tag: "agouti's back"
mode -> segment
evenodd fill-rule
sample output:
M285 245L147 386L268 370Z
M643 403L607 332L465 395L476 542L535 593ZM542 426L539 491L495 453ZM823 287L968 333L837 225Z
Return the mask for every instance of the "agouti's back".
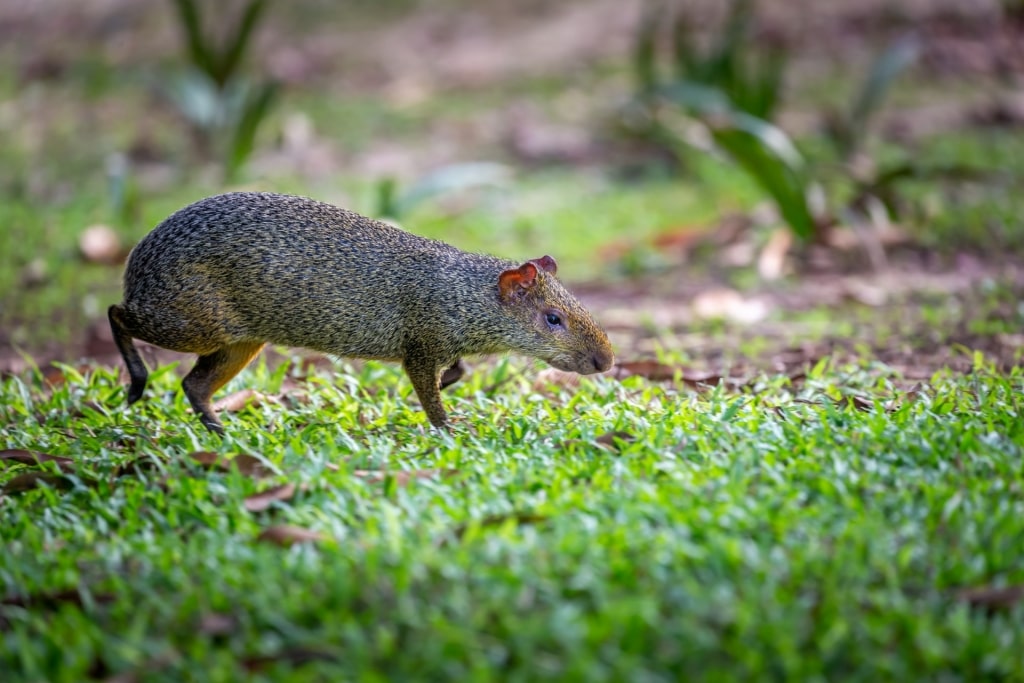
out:
M110 309L111 324L134 380L128 399L137 401L145 382L145 367L133 360L132 336L171 350L199 353L200 361L184 386L207 425L216 430L208 396L242 368L266 342L314 349L340 356L403 361L432 422L444 424L443 408L422 393L436 393L439 373L464 355L515 350L544 359L558 367L579 372L607 370L613 356L606 337L586 311L555 279L555 262L549 257L521 264L462 251L335 206L296 196L249 192L218 195L189 205L167 218L133 249L125 269L125 302Z

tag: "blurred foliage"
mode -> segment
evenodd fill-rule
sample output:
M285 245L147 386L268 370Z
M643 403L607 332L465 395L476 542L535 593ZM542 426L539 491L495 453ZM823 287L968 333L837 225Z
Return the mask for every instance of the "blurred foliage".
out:
M1005 16L1010 19L1019 20L1024 20L1024 0L1001 0L1000 4L1004 15Z
M510 168L501 164L485 162L472 162L447 165L426 174L415 181L404 191L400 191L397 180L391 177L381 179L376 186L376 202L374 215L382 218L401 219L420 204L446 196L475 189L500 187L508 184L512 175Z
M166 87L167 94L189 125L199 149L204 156L220 157L226 180L233 180L254 150L257 131L281 95L279 85L271 80L256 81L245 77L242 72L244 58L251 45L257 28L265 16L268 0L250 0L234 23L221 37L211 37L203 25L214 22L204 19L201 8L210 8L193 0L172 0L185 43L189 67L171 79Z
M848 159L861 149L872 117L878 112L894 80L918 59L920 51L920 41L915 35L909 34L894 41L878 56L869 69L863 83L854 96L848 109L844 111L831 110L826 113L826 130L828 139L832 142L841 158Z
M668 5L658 2L650 3L641 22L636 42L635 69L638 90L642 93L654 93L667 87L700 85L720 91L738 111L771 121L779 101L785 64L785 54L780 46L763 47L754 41L754 0L731 0L720 32L703 51L697 41L698 32L683 11L672 11ZM660 59L659 42L666 27L671 29L668 37L668 60Z
M684 12L678 9L672 19L667 4L652 3L641 22L636 41L634 68L637 89L631 125L639 134L669 147L676 155L685 156L693 147L724 155L738 165L773 199L784 221L801 240L809 241L818 237L823 223L811 200L815 189L802 157L789 137L770 121L778 106L787 62L781 46L762 51L753 39L755 5L752 0L731 0L724 23L705 52L698 49L694 32ZM665 26L671 27L666 51L660 41ZM669 69L661 66L666 52Z
M796 237L805 242L824 240L829 227L840 222L885 224L903 215L905 207L896 187L908 179L930 177L946 180L977 177L977 171L960 167L925 167L909 155L901 154L887 163L878 163L863 151L871 124L897 77L916 61L921 48L913 34L895 39L873 62L847 108L826 111L825 140L829 143L818 157L809 157L771 120L779 104L787 59L780 47L761 48L754 39L755 3L751 0L731 0L724 21L704 52L698 49L692 23L678 7L672 15L666 4L652 1L639 26L633 60L636 93L625 121L630 132L664 147L682 160L697 150L727 158L746 173L772 199L780 216Z

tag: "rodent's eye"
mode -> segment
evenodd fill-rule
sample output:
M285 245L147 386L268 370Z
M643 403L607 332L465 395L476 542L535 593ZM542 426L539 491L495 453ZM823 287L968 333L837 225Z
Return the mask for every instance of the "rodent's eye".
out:
M548 312L545 316L545 319L548 324L553 327L559 327L563 326L562 317L556 313L552 312Z

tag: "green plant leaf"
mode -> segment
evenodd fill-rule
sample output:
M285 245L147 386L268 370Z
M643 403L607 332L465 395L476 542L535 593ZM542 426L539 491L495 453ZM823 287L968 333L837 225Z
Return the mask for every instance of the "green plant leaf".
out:
M722 149L756 181L774 200L782 217L797 237L805 241L811 241L817 234L817 226L810 207L807 194L808 184L799 169L790 164L780 150L774 135L759 136L756 128L743 128L725 125L712 127L712 135L715 143Z
M256 136L258 129L278 98L280 90L279 84L271 81L249 89L236 122L225 166L225 175L232 180L254 149Z
M846 119L845 134L839 141L840 152L844 156L849 156L858 148L865 135L869 120L879 109L884 98L896 77L916 60L920 51L920 41L915 35L905 35L895 41L877 58L868 72L866 80L856 94Z
M222 125L224 118L224 107L221 94L213 80L203 71L196 69L189 69L167 79L164 91L191 127L208 134Z
M658 89L658 95L662 98L682 106L690 111L693 115L702 116L731 115L733 107L729 98L721 89L690 81L677 82Z
M194 66L206 73L210 76L215 68L213 56L203 36L199 11L194 0L172 0L177 10L181 28L183 32L190 58Z
M484 162L472 162L444 166L424 176L396 198L393 209L402 216L420 203L443 194L486 186L499 186L506 183L510 177L510 169L503 164Z
M242 60L250 44L254 30L259 23L267 6L267 0L253 0L246 6L236 32L228 43L226 50L221 55L216 65L216 73L211 74L216 82L222 87L235 78Z
M658 79L656 66L657 48L657 29L664 13L663 8L660 3L652 1L648 3L641 18L637 32L634 50L634 74L636 78L638 93L649 93L657 87Z

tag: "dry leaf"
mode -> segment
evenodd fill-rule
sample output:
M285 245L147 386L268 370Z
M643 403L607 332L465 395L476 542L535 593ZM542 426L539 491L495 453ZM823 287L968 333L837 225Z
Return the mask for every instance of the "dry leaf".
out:
M109 265L116 264L123 260L126 255L122 248L119 236L113 229L105 225L94 225L85 229L79 237L79 249L84 259L89 262Z
M204 635L215 637L229 635L234 632L238 625L236 619L230 615L214 612L208 612L201 616L198 627L198 632Z
M694 298L692 304L694 315L700 318L709 319L727 319L735 322L749 324L763 320L768 314L768 307L766 303L758 299L746 299L737 291L726 288L716 288L703 291Z
M297 543L318 542L327 540L326 536L318 532L300 527L288 525L278 525L269 527L260 533L257 539L259 541L272 543L284 547L289 547Z
M793 234L789 229L781 228L774 230L759 257L757 265L760 276L766 280L777 280L783 275L786 259L793 242Z
M595 438L594 443L604 448L617 452L621 451L620 443L628 444L636 440L636 437L624 431L614 431L599 436Z
M560 370L553 368L547 368L538 374L533 384L534 391L542 391L553 386L572 389L579 386L581 378L579 374Z
M293 483L286 483L265 490L250 496L244 500L244 506L247 511L252 512L258 512L263 511L271 507L274 502L283 502L291 500L296 492L298 487Z
M660 251L668 252L684 260L694 248L711 237L713 233L705 226L679 226L669 231L656 235L652 241L652 245Z
M297 647L280 652L273 655L265 655L249 657L242 660L242 665L248 672L257 673L276 663L283 662L293 667L297 667L310 662L319 661L326 661L333 662L339 660L339 656L333 653L301 647Z
M874 404L870 399L857 395L849 395L845 397L847 403L862 412L869 412L874 409Z
M114 473L114 477L132 476L148 474L157 470L157 464L152 458L146 457L139 457L126 462L117 467Z
M69 603L81 606L83 602L82 592L77 588L68 588L47 593L23 595L9 595L0 599L0 605L42 609L54 609L63 604ZM112 594L104 593L89 593L90 601L99 604L107 604L113 602L115 598Z
M869 283L865 280L858 278L848 278L842 281L842 288L845 295L856 302L875 307L884 305L888 302L889 294L885 288L876 284Z
M1002 610L1009 610L1024 599L1024 583L1002 587L984 586L961 589L956 592L954 597L958 600L966 603L970 606L992 612Z
M8 449L0 451L0 460L14 462L27 465L40 465L45 462L55 462L59 469L66 471L72 470L74 466L74 461L70 458L21 449Z
M622 379L632 376L640 376L653 381L664 381L674 379L680 368L650 360L641 360L639 361L632 361L616 362L610 373L615 379Z
M15 476L4 485L2 492L8 495L20 494L38 487L42 485L46 485L59 490L66 490L73 487L72 481L63 475L40 472L28 472Z
M227 472L234 466L242 474L254 477L266 476L273 473L262 461L254 456L242 453L237 454L230 458L214 452L202 451L190 453L188 457L207 469L215 469Z
M21 270L19 277L22 287L29 289L45 284L48 280L47 267L46 261L40 258L36 258L31 261L25 266Z
M64 368L53 365L41 370L41 372L44 382L52 388L58 387L65 383L67 379ZM92 367L87 364L83 363L74 367L76 371L84 376Z
M227 396L217 401L213 405L214 411L221 412L239 412L248 407L257 408L266 403L274 403L276 399L252 389L243 389Z

